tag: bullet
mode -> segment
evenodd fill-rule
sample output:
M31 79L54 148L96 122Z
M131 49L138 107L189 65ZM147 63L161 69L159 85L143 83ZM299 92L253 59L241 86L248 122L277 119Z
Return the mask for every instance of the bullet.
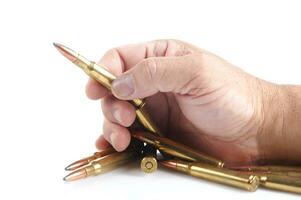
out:
M151 173L157 170L157 159L153 156L146 156L142 158L140 165L142 170L146 173Z
M140 162L140 164L141 170L145 172L146 173L151 173L157 170L157 164L158 166L157 159L157 149L150 145L145 145L143 148L143 157Z
M176 142L165 137L159 137L154 135L147 132L133 132L131 136L146 143L154 146L159 150L174 157L190 161L197 161L206 163L215 166L222 168L224 164L221 160L216 159L200 153L196 151L191 148L184 145Z
M180 160L167 160L159 162L164 166L168 168L183 172L192 176L219 183L243 189L249 191L254 191L258 188L259 182L259 177L254 175L245 174L230 170L224 168L220 168L212 166L207 164L196 162L188 162Z
M112 153L101 159L100 160L92 161L89 165L74 171L69 174L65 177L63 179L64 181L68 181L68 182L77 180L85 178L89 176L95 176L115 169L131 161L136 157L137 157L137 153L132 151L126 151L122 152L118 152Z
M95 152L93 155L79 160L72 163L65 168L66 171L72 171L74 170L82 167L97 159L101 158L111 153L116 152L112 147L108 147L108 148L99 152Z
M271 165L267 165L257 166L254 165L250 166L246 166L230 167L232 168L230 169L243 171L257 173L262 173L275 175L279 175L292 177L301 178L301 169L300 167L284 166Z
M264 174L258 174L260 177L260 186L270 189L277 190L294 193L301 194L301 180L300 178L285 176L280 175Z
M87 59L81 55L71 49L67 47L57 43L53 43L53 44L63 56L82 69L85 73L98 82L110 91L111 91L111 87L112 83L116 78L115 76L108 71L103 67L99 65L94 62ZM162 136L162 134L151 119L145 108L145 103L143 100L139 99L135 99L131 101L130 101L136 108L136 114L139 121L146 129L147 130L157 135Z

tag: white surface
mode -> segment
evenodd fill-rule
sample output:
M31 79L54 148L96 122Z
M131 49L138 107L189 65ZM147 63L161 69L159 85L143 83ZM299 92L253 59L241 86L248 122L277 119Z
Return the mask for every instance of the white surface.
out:
M0 199L153 199L213 199L217 198L234 199L300 199L300 196L260 189L254 194L207 182L176 173L160 170L153 174L146 175L139 170L138 165L133 164L132 168L123 169L100 176L65 185L61 178L65 175L63 168L70 162L95 151L94 141L101 132L102 120L99 103L90 101L85 97L84 90L87 77L59 54L52 46L53 41L62 42L92 59L97 60L108 49L119 45L162 38L177 38L210 50L249 72L262 78L280 83L291 83L300 84L301 14L299 1L209 1L205 2L188 0L182 1L90 1L14 1L0 1L0 92L0 172Z

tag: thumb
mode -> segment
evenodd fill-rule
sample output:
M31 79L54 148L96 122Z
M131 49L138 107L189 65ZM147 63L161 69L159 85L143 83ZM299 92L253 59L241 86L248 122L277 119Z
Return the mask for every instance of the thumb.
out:
M156 57L148 58L143 60L132 68L118 77L113 81L112 86L112 91L115 96L121 99L127 100L137 98L142 98L150 96L158 92L171 92L183 94L188 94L196 87L200 87L197 80L199 76L201 69L201 57L197 54L191 54L186 56L174 57Z

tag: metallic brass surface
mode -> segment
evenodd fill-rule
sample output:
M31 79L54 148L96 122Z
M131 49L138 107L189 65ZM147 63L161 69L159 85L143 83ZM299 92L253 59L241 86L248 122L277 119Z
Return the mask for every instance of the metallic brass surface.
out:
M244 174L240 172L230 170L222 168L215 167L207 164L194 162L189 162L178 160L167 160L165 161L161 161L160 163L169 168L171 168L191 175L200 178L215 182L224 184L247 190L248 191L255 191L257 188L259 184L259 177L254 175Z
M299 167L282 166L272 165L267 165L263 166L247 166L235 167L231 168L234 170L238 170L250 172L257 173L263 173L275 175L280 175L285 176L296 177L301 178L301 168Z
M107 172L115 169L127 163L137 157L137 153L132 151L126 151L122 152L115 152L110 154L99 160L93 161L88 165L84 167L74 171L66 176L64 179L66 181L72 181L84 178L90 176L94 175L93 176Z
M108 71L103 67L99 65L94 62L87 59L69 48L57 43L54 43L54 46L68 59L83 70L89 76L97 81L109 90L111 91L111 86L113 81L116 77ZM141 124L149 131L160 136L162 136L162 134L150 118L144 107L145 103L140 99L135 99L131 101L134 106L136 107L136 111L137 117Z
M142 149L142 156L143 158L141 159L140 164L141 170L145 172L146 173L151 173L157 170L157 164L158 166L157 159L157 149L153 146L147 144L146 143Z
M146 157L142 158L140 165L142 170L146 173L151 173L155 171L156 169L157 171L157 159L153 156L144 156Z
M224 163L220 160L216 159L200 153L182 144L176 142L164 137L159 137L149 133L145 132L133 132L132 135L133 137L138 139L146 143L154 146L164 153L171 155L175 157L190 161L198 161L213 165L219 167L223 167Z
M74 162L66 167L65 170L70 171L80 168L86 165L95 160L105 156L111 153L116 152L112 147L108 147L107 149L97 152L96 152L91 156L81 159L75 162Z
M266 174L262 175L261 173L260 178L260 186L271 189L294 193L301 194L301 179L287 176L276 175Z

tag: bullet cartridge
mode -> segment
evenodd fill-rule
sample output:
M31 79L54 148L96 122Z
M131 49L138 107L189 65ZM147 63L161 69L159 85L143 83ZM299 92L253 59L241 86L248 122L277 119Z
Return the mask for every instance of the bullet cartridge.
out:
M196 162L188 162L180 160L167 160L160 162L162 165L175 170L189 174L196 177L215 182L247 190L248 191L255 191L259 184L259 178L258 176L246 174L222 168L215 167L207 164Z
M280 175L264 174L258 174L260 177L260 186L271 189L294 193L301 194L301 180L300 178L285 176Z
M158 166L157 159L157 149L150 145L146 144L144 145L142 152L142 157L143 157L140 162L140 164L141 170L145 172L146 173L151 173L157 170L157 164Z
M140 165L142 170L146 173L151 173L155 171L156 169L157 171L157 159L153 156L146 156L142 158Z
M198 161L202 162L219 167L223 167L224 163L220 160L210 157L204 154L202 154L182 144L176 142L165 137L159 137L154 135L147 132L133 132L132 135L133 137L146 143L150 145L152 145L156 147L156 148L164 153L171 155L178 158L190 161Z
M286 166L268 165L262 165L258 166L247 166L233 167L230 169L244 171L248 172L259 173L276 175L293 177L300 178L301 178L301 169L300 167Z
M136 157L137 157L137 153L132 151L126 151L122 152L118 152L112 153L99 160L92 161L90 164L84 167L74 171L69 174L65 177L64 178L65 181L72 181L88 177L89 176L95 176L115 169L131 161Z
M108 147L108 148L98 152L96 152L91 156L84 158L72 163L65 168L66 171L71 171L82 167L97 159L101 158L111 153L116 152L112 147Z
M103 67L99 65L94 62L87 59L81 55L74 51L69 48L57 43L54 43L54 45L58 50L60 52L68 59L73 63L82 69L85 73L98 82L110 91L111 91L112 82L117 78ZM147 130L151 132L160 136L162 136L162 134L151 119L145 108L145 103L143 100L139 99L135 99L131 101L130 101L136 108L136 114L139 121L146 129Z

